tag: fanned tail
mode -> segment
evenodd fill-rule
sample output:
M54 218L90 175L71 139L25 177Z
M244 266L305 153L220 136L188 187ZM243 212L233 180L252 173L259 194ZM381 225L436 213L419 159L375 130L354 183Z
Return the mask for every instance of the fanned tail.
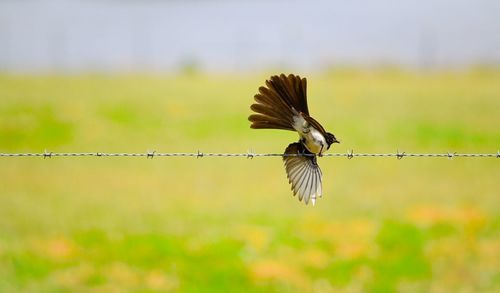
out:
M288 75L281 74L280 76L272 76L266 83L266 87L259 87L259 93L254 96L256 103L251 105L251 109L258 114L251 114L248 119L252 122L251 128L258 129L281 129L295 131L293 127L293 117L298 115L300 112L308 114L307 99L306 93L307 87L307 83L306 79L292 74Z

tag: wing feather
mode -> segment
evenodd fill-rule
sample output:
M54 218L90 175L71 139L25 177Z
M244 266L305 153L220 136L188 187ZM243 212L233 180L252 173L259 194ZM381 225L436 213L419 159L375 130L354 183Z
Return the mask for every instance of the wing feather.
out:
M289 182L293 191L294 197L296 194L301 202L303 199L306 204L310 201L314 204L317 198L321 197L321 171L316 160L316 156L284 156L283 159ZM285 151L285 154L311 154L307 150L301 143L297 142L289 145Z

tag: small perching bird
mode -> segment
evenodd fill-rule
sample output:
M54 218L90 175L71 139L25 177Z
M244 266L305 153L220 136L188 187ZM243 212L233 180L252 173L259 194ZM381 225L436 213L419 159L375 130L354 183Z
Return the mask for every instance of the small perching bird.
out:
M335 136L324 129L321 124L309 115L306 90L307 84L306 79L292 74L288 75L281 74L280 76L273 76L266 82L266 86L259 87L259 93L254 96L256 103L251 105L251 109L258 114L249 115L252 129L278 129L296 131L299 135L299 141L289 144L284 153L290 155L283 158L288 179L294 194L298 196L300 201L304 200L306 204L310 201L314 205L317 198L322 197L322 174L317 162L317 156L322 156L323 152L329 149L332 143L339 143Z

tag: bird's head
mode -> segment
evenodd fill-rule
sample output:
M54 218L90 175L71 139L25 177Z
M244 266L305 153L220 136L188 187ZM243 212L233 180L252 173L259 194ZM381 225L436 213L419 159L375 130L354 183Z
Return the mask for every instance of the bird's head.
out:
M331 144L336 143L340 143L340 141L336 139L335 135L334 135L331 133L326 133L325 138L328 145L327 148L328 149L330 148Z

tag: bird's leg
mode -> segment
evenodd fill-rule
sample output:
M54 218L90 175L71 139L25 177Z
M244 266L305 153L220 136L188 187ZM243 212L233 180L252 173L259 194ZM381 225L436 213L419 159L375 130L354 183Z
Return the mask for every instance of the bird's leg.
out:
M323 156L322 152L323 152L324 145L322 144L321 143L321 148L318 154L319 157L322 157Z
M298 150L299 155L305 157L306 152L307 148L305 146L305 139L302 138L298 141L300 142L300 146L301 146Z
M302 149L298 151L301 157L302 155L304 157L306 153L306 149L304 148L302 148Z

